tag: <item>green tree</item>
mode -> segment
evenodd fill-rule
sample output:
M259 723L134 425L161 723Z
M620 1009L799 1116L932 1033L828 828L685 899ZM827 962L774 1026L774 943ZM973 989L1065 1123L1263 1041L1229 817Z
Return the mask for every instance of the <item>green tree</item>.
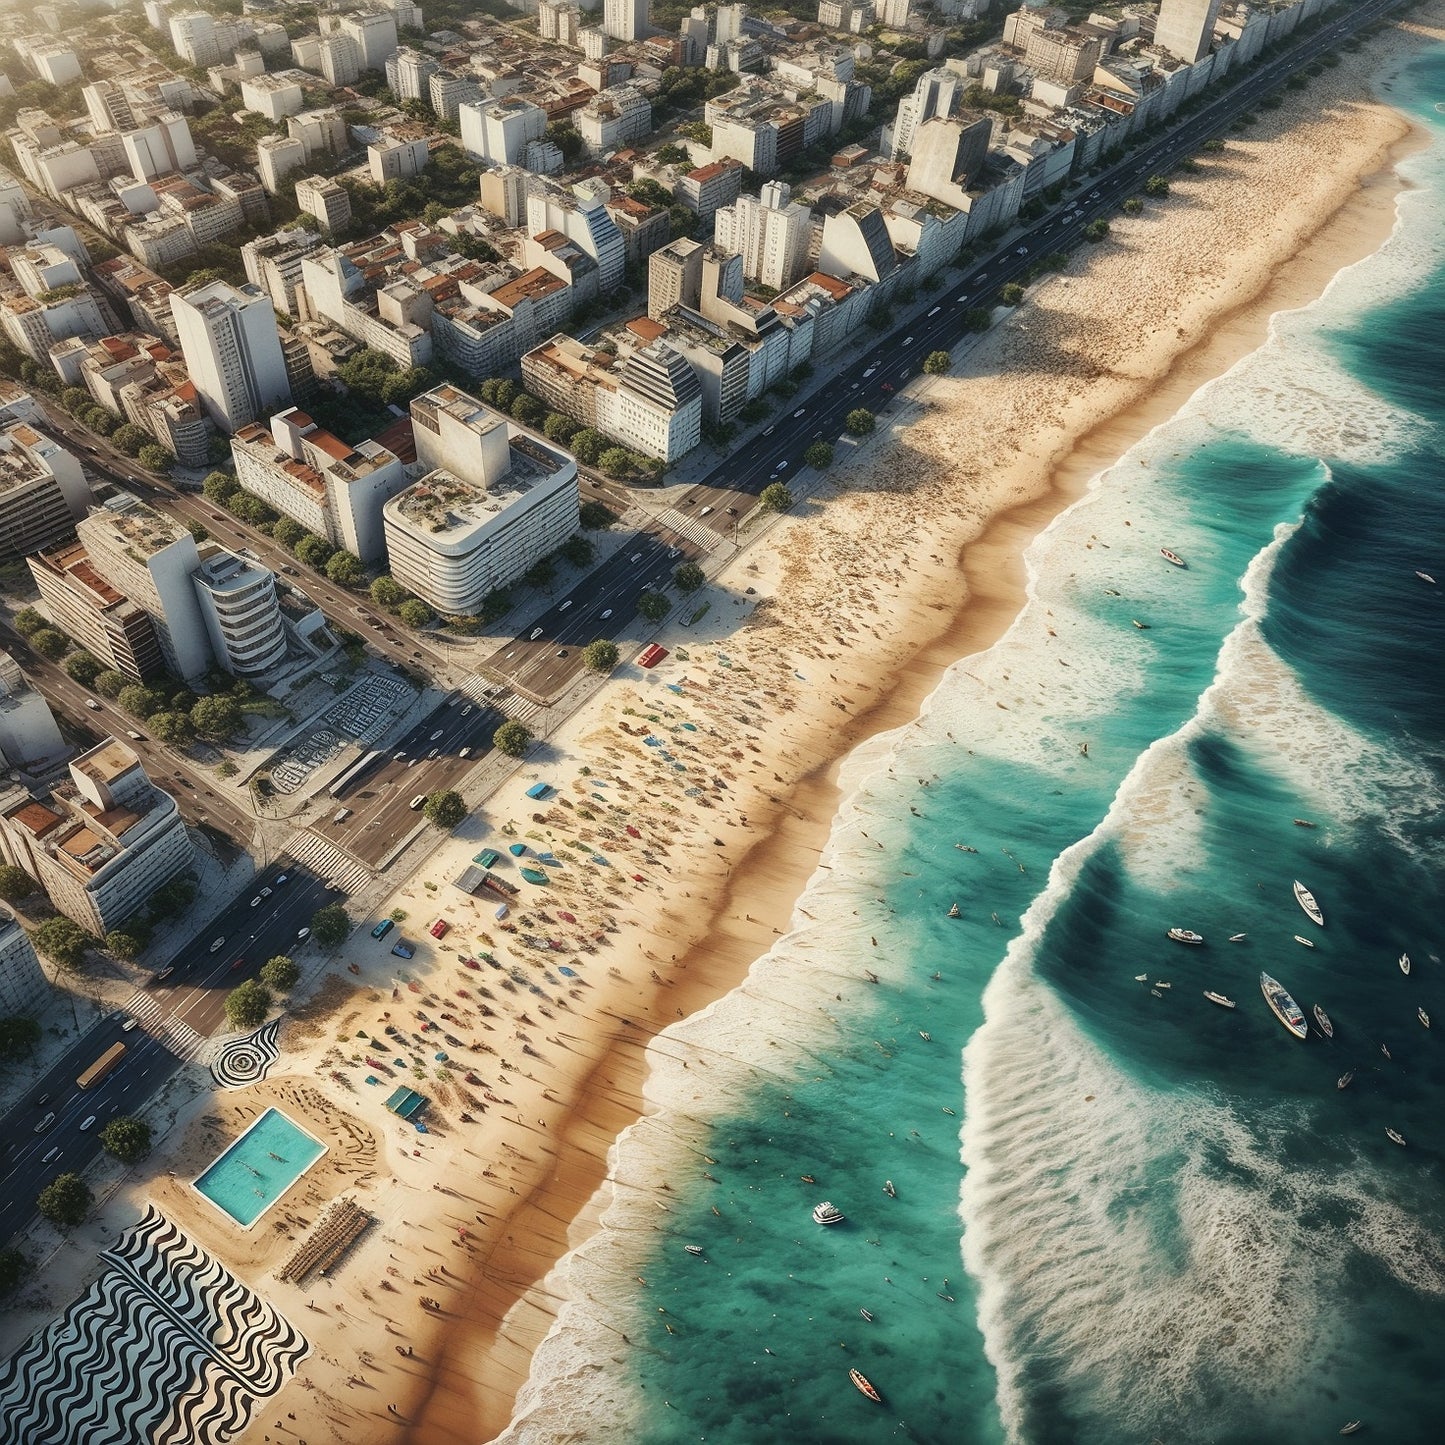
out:
M703 586L706 580L706 576L701 566L694 562L688 561L679 565L674 572L674 581L679 590L686 594L691 594Z
M85 387L71 386L63 389L60 396L60 404L74 416L94 405L93 397Z
M199 736L215 742L225 742L242 730L243 720L239 705L233 698L217 695L200 698L190 710L190 720Z
M614 446L608 448L599 456L597 464L609 477L618 478L626 477L632 467L632 454L625 448Z
M132 684L125 687L119 694L116 700L120 707L137 718L144 719L159 711L164 707L166 700L163 694L156 689L138 684Z
M117 427L110 435L110 444L118 451L122 451L129 457L139 457L141 447L150 445L150 433L142 430L133 422L128 421Z
M48 619L35 608L27 606L17 612L13 621L14 629L28 639L41 629L51 627Z
M510 409L511 416L523 425L535 427L541 424L546 416L546 409L541 402L526 392L522 392L514 400Z
M598 638L586 645L582 654L586 667L594 672L607 673L614 669L619 661L619 650L615 642L604 638Z
M1102 242L1108 235L1110 231L1109 222L1102 217L1089 223L1084 229L1083 234L1088 241L1095 244Z
M570 446L578 461L587 466L597 466L604 451L610 448L611 444L603 434L591 428L583 428L572 435Z
M335 550L330 542L315 533L308 533L294 546L294 553L299 561L317 570L324 569Z
M422 810L427 819L440 828L450 830L456 827L467 814L467 807L460 793L453 790L439 790L428 794Z
M360 586L365 577L364 567L360 559L348 551L341 550L334 553L325 564L325 569L328 579L339 586L354 588Z
M567 416L553 411L546 416L543 426L544 435L551 441L559 445L566 445L579 429L579 424Z
M195 740L197 732L187 712L163 710L149 717L149 723L153 736L168 746L183 748L190 746Z
M93 1203L92 1192L79 1174L69 1172L59 1176L38 1195L35 1205L43 1217L59 1228L66 1229L77 1226L84 1221Z
M167 474L174 460L173 455L165 448L154 442L148 442L139 448L137 458L142 466L153 472Z
M928 354L922 365L923 373L931 375L943 375L949 371L951 364L950 354L945 350L936 350Z
M20 1283L30 1271L30 1261L17 1249L0 1249L0 1300L20 1289Z
M299 966L287 955L278 955L271 958L260 967L259 976L262 982L269 988L279 993L287 993L294 987L300 976Z
M530 587L539 588L547 586L556 576L556 567L550 558L545 557L540 559L531 566L523 576L523 581Z
M59 967L67 971L75 971L83 964L87 948L96 941L72 920L61 914L40 923L30 934L36 948L48 956Z
M1146 180L1142 188L1145 194L1152 198L1162 198L1168 195L1170 190L1170 184L1167 178L1160 174L1152 174Z
M303 526L290 517L282 516L275 523L272 534L275 541L289 550L294 550L298 543L309 534Z
M855 408L848 413L845 419L845 428L851 435L859 437L870 435L876 428L876 416L866 408Z
M191 878L180 877L173 879L154 890L147 900L147 915L153 921L158 921L184 913L194 901L197 893L197 886Z
M113 669L104 669L94 678L93 689L113 701L129 684L129 680L120 671Z
M0 1061L13 1061L29 1056L42 1037L41 1027L35 1019L27 1016L11 1016L0 1019Z
M519 758L523 756L532 740L532 734L526 726L517 720L508 720L498 727L493 736L493 745L497 750L510 757Z
M665 594L656 590L648 590L639 597L637 605L639 614L650 622L658 622L671 610L671 602Z
M834 457L834 447L828 442L820 440L811 444L804 453L804 463L818 470L824 470L832 464Z
M220 471L213 471L207 475L202 484L202 492L209 500L223 505L237 485L235 478L228 473Z
M371 584L369 594L373 603L380 607L389 608L398 606L407 600L408 593L388 575L383 575L376 578Z
M100 1131L97 1137L103 1149L121 1162L131 1166L149 1155L152 1141L152 1130L150 1125L143 1120L132 1116L118 1116L106 1124Z
M1130 197L1122 203L1121 210L1126 214L1132 216L1140 215L1144 208L1143 201L1137 197Z
M255 979L243 982L227 996L224 1007L227 1019L233 1030L243 1031L256 1028L264 1021L273 1003L273 997L269 989Z
M0 898L9 903L17 903L33 895L38 885L23 869L9 864L2 864L0 868Z
M1001 287L999 297L1001 304L1011 307L1016 306L1023 300L1025 293L1025 288L1017 282L1010 282Z
M50 627L44 627L32 633L29 639L31 646L43 656L52 661L58 661L70 648L70 641L62 632Z
M116 957L125 961L133 961L144 949L144 942L134 934L121 930L113 930L106 934L105 944L108 950Z
M310 924L312 940L325 949L334 949L344 941L351 928L351 922L342 905L337 902L323 907L314 914Z
M434 615L430 607L419 599L410 598L399 605L397 615L407 626L417 629L425 627L433 621Z
M617 515L601 502L590 500L581 504L579 519L582 526L589 530L602 530L608 528L618 520Z
M776 482L764 487L760 495L760 501L765 511L782 512L790 510L794 504L794 498L789 489L782 482Z
M569 122L554 122L546 126L544 138L555 144L562 153L565 160L570 164L580 157L584 148L584 140L577 128Z
M595 555L595 546L591 541L580 533L574 533L557 549L565 561L575 567L584 567L592 561Z
M234 515L247 524L258 527L277 521L277 513L261 499L239 488L227 500L226 507Z

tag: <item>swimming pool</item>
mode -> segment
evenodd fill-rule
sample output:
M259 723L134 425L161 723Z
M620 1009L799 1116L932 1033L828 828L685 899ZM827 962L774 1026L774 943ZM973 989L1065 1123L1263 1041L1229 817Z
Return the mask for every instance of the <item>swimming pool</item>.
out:
M324 1145L275 1108L269 1108L194 1181L194 1188L242 1227L249 1227L327 1151Z

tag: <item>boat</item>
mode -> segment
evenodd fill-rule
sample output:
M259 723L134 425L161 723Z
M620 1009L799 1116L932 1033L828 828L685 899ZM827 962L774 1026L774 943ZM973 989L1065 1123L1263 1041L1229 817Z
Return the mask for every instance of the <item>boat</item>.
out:
M1303 946L1310 948L1316 947L1313 941L1303 936L1297 934L1293 936L1295 941Z
M1408 976L1411 971L1411 962L1407 952L1402 952L1398 960L1398 964L1402 973Z
M816 1182L815 1177L809 1174L805 1174L800 1176L801 1181L811 1184Z
M1160 547L1160 554L1166 561L1173 565L1182 569L1187 568L1187 563L1176 553L1166 547Z
M865 1376L858 1369L854 1368L849 1370L849 1377L854 1386L869 1399L877 1403L882 1403L882 1398L879 1392Z
M1131 619L1131 620L1136 628L1142 630L1150 630L1151 624L1143 622L1138 619Z
M1288 1031L1298 1038L1303 1039L1307 1036L1308 1028L1304 1015L1291 995L1272 976L1262 972L1259 979L1262 992L1271 1010Z
M1327 1038L1333 1038L1334 1031L1332 1023L1322 1006L1315 1003L1312 1007L1312 1014L1321 1033Z
M1229 941L1232 943L1236 943L1245 941L1247 937L1247 933L1242 932L1229 936Z
M1383 1042L1380 1046L1381 1052L1386 1059L1392 1061L1392 1056L1387 1046Z
M1167 937L1171 940L1182 944L1193 945L1201 945L1204 941L1203 936L1187 928L1173 927L1167 930Z
M1431 585L1436 585L1436 579L1430 574L1424 571L1416 569L1415 575L1420 579Z
M931 1041L931 1036L930 1032L919 1030L919 1037L925 1041Z
M958 905L955 901L949 909L947 916L955 919L960 917L960 910Z
M516 857L522 857L527 851L527 845L522 843L514 843L507 846L509 852Z
M691 1255L700 1257L704 1254L703 1248L695 1245L684 1245L685 1252Z
M1154 997L1162 999L1164 996L1157 987L1155 988L1151 988L1150 992Z
M1172 984L1167 981L1156 981L1154 987L1157 989L1166 990L1166 991L1172 988Z
M1324 918L1323 913L1311 891L1299 880L1294 880L1293 885L1294 895L1301 908L1311 920L1318 926L1324 926Z
M1403 1135L1394 1129L1387 1126L1385 1131L1389 1139L1393 1142L1403 1147L1407 1145L1407 1142Z
M1348 1421L1338 1432L1341 1436L1347 1436L1358 1432L1362 1427L1362 1421L1357 1419Z
M891 1179L886 1179L883 1188L884 1192L891 1198L896 1198L897 1194L896 1189Z
M1135 981L1146 982L1150 976L1146 973L1134 976Z
M865 1321L870 1323L874 1322L874 1315L866 1308L860 1307L859 1313Z
M1236 1007L1235 1002L1221 993L1209 990L1204 990L1203 997L1221 1007L1232 1010Z
M1317 824L1309 820L1296 818L1291 821L1293 821L1294 826L1310 829L1316 828Z
M1354 1078L1354 1071L1348 1071L1337 1080L1337 1089L1340 1090L1347 1088Z
M540 870L523 866L520 870L521 877L529 883L539 886L546 885L549 881L548 875Z
M1417 1015L1422 1025L1428 1029L1431 1027L1429 1015L1422 1006L1417 1009Z
M840 1224L845 1221L845 1214L830 1202L825 1201L816 1205L812 1211L812 1215L814 1222L820 1225L828 1226Z

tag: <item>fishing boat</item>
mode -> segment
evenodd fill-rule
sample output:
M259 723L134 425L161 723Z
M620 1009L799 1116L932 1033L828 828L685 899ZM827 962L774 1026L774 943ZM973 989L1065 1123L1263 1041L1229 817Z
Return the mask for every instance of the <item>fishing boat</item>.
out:
M1246 940L1247 936L1247 933L1242 932L1229 936L1229 941L1232 943L1238 943Z
M1407 1145L1407 1142L1403 1135L1394 1129L1387 1126L1385 1131L1389 1139L1393 1142L1403 1147Z
M1332 1023L1322 1006L1316 1003L1312 1007L1312 1013L1317 1026L1325 1038L1333 1038L1334 1031Z
M897 1194L896 1189L891 1179L886 1179L883 1188L884 1192L891 1198L896 1198Z
M1187 568L1187 563L1177 553L1166 547L1161 547L1160 554L1164 559L1172 565L1182 569Z
M1392 1056L1387 1046L1383 1042L1380 1046L1381 1052L1386 1059L1392 1061Z
M1154 997L1163 999L1164 995L1157 987L1155 988L1151 988L1150 992Z
M866 1308L860 1307L859 1313L865 1321L870 1323L874 1322L874 1315Z
M960 910L958 905L955 901L949 909L947 916L955 919L960 917Z
M684 1248L687 1253L694 1256L700 1257L704 1254L703 1248L695 1245L685 1245Z
M1316 823L1309 820L1298 818L1292 820L1295 826L1309 829L1313 829L1317 827Z
M1293 885L1294 896L1302 909L1311 920L1318 926L1324 926L1324 918L1323 913L1311 891L1299 880L1294 880Z
M1147 982L1149 975L1146 973L1134 976L1135 981L1143 982Z
M1436 579L1430 574L1424 571L1416 569L1415 575L1420 579L1431 585L1436 585Z
M1169 990L1172 988L1172 984L1167 981L1156 981L1154 985L1155 988L1163 990Z
M1354 1077L1354 1071L1348 1071L1337 1080L1337 1090L1343 1090L1349 1086Z
M800 1176L801 1181L806 1183L813 1184L816 1182L815 1178L810 1174L805 1174Z
M1295 941L1303 946L1310 948L1315 948L1314 942L1306 937L1297 934L1293 936Z
M869 1399L877 1403L882 1403L882 1398L879 1392L865 1376L858 1369L854 1368L849 1370L849 1377L854 1386Z
M1357 1419L1348 1421L1338 1432L1341 1436L1351 1435L1358 1432L1362 1427L1362 1421Z
M1204 941L1203 936L1191 930L1179 927L1173 927L1167 930L1167 936L1170 940L1187 945L1201 945Z
M841 1224L846 1218L842 1211L830 1202L824 1201L816 1205L812 1211L812 1216L815 1223L826 1226Z
M1417 1015L1422 1025L1428 1029L1431 1027L1429 1015L1422 1006L1417 1009Z
M1262 972L1260 976L1260 988L1271 1010L1288 1031L1298 1038L1303 1039L1307 1036L1308 1028L1304 1015L1291 995L1272 976Z
M931 1036L930 1032L919 1030L919 1037L925 1041L931 1041Z
M1136 619L1131 619L1132 623L1137 629L1144 630L1149 630L1152 625Z
M1402 952L1398 960L1398 965L1402 973L1407 976L1411 973L1411 962L1407 952Z
M1223 1008L1233 1010L1236 1006L1235 1002L1221 993L1209 990L1204 990L1203 995L1206 999Z

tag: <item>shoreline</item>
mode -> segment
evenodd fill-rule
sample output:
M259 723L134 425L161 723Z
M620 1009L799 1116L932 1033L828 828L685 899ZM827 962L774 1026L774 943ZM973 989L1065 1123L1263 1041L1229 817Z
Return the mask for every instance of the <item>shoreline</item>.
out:
M915 600L914 614L947 610L947 618L892 674L882 696L832 735L830 752L783 790L774 810L780 829L750 846L733 868L768 880L763 894L751 880L746 898L749 915L737 916L739 885L728 876L713 901L705 942L691 946L676 962L677 980L667 1004L684 1004L687 1015L740 984L772 935L784 931L825 844L840 797L840 773L857 746L913 719L948 667L996 642L1014 621L1027 594L1023 552L1034 538L1086 492L1089 481L1181 406L1202 385L1225 372L1264 341L1272 315L1313 301L1341 269L1375 252L1395 227L1395 198L1408 185L1395 174L1399 161L1425 143L1405 117L1376 102L1374 110L1393 121L1394 134L1350 167L1337 202L1314 217L1296 252L1259 273L1254 287L1222 307L1207 294L1190 297L1195 340L1132 374L1112 378L1112 406L1095 396L1076 398L1073 411L1094 413L1042 458L1029 455L1013 471L1044 470L1043 489L999 506L974 537L958 539L951 606L944 599L946 576L935 576L930 596ZM414 1440L494 1438L510 1417L533 1352L555 1321L559 1300L544 1291L549 1270L595 1228L617 1134L642 1114L647 1042L670 1021L659 1007L651 1034L616 1032L605 1058L590 1075L607 1083L574 1114L553 1171L507 1223L527 1244L495 1251L488 1262L510 1285L487 1284L494 1326L472 1334L466 1353L486 1359L486 1383L474 1379L468 1434L450 1432L445 1402L436 1397L400 1438ZM1030 295L1037 307L1057 281ZM964 378L979 361L976 353L961 368ZM959 572L966 590L957 600Z

